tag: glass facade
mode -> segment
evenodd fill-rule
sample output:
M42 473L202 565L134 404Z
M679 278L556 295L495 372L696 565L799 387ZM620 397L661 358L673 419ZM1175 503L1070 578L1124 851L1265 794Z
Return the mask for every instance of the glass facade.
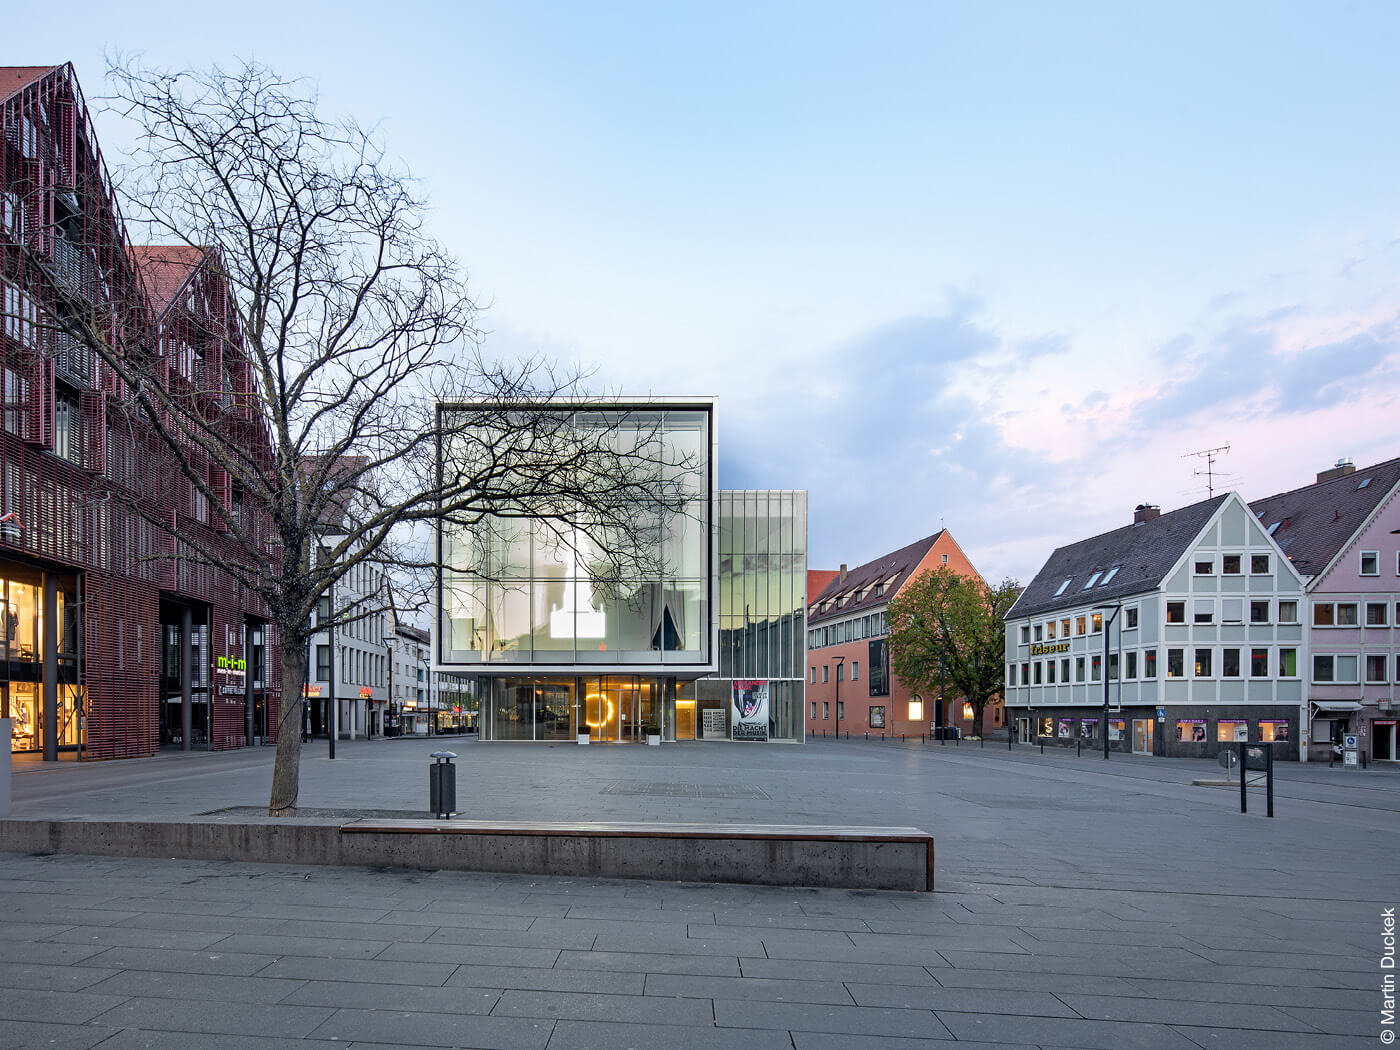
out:
M643 452L656 463L662 486L685 495L685 509L666 510L641 504L632 511L635 543L620 543L601 530L570 526L552 517L489 517L471 528L444 527L439 658L442 665L676 665L707 669L711 664L710 553L712 471L709 409L579 411L568 416L585 446L589 427L603 427L614 447Z
M769 739L800 740L804 736L807 492L791 491L721 491L718 497L719 630L718 677L695 682L696 737L715 735L721 710L725 717L726 735L732 735L736 683L767 683Z

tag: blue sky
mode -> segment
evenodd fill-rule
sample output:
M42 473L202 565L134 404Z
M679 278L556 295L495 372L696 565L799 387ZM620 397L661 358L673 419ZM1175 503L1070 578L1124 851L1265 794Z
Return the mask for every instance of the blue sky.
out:
M90 99L101 94L106 50L141 51L153 65L202 66L250 56L317 83L325 111L380 124L392 150L422 178L434 201L433 230L465 263L497 353L541 352L594 370L597 385L627 393L708 393L721 397L721 483L726 486L810 489L812 566L860 563L946 525L987 577L1030 577L1053 547L1127 522L1138 501L1175 507L1205 495L1189 451L1230 443L1219 468L1249 499L1297 486L1344 454L1364 463L1400 454L1400 138L1396 137L1398 4L1023 4L246 4L232 8L151 3L10 12L0 64L73 60ZM98 127L108 153L121 149L122 128L108 117Z

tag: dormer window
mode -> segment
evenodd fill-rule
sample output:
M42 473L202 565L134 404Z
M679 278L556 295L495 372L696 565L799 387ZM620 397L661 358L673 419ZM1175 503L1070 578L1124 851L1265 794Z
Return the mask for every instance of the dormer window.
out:
M884 593L884 582L879 582L874 585L874 593L876 597L881 597Z

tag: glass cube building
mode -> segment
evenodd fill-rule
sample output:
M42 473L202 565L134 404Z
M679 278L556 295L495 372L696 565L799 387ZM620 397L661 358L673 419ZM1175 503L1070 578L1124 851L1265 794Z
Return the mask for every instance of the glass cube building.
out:
M631 435L656 447L670 495L668 510L639 497L636 514L656 528L637 530L627 551L539 517L490 518L472 527L443 526L437 538L441 569L435 588L434 669L477 676L482 741L642 742L653 732L666 741L701 739L803 740L806 548L805 491L719 492L716 485L714 401L708 398L672 401L559 407L581 427L604 425L625 446ZM451 439L438 456L453 455Z

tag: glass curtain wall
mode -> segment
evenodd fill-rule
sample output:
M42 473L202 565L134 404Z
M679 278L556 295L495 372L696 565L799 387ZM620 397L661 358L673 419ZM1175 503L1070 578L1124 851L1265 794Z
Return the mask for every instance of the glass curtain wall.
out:
M696 736L718 736L718 713L705 717L705 711L724 711L726 734L732 731L730 699L734 680L765 681L769 684L769 739L798 740L804 735L807 492L799 491L721 491L718 498L719 626L718 677L696 683Z
M623 550L608 537L546 518L490 517L471 529L443 529L442 636L445 662L474 664L707 664L709 660L710 421L706 411L619 412L576 414L580 434L592 426L608 427L608 440L630 451L654 444L656 451L647 453L688 498L683 512L637 507L641 549Z

